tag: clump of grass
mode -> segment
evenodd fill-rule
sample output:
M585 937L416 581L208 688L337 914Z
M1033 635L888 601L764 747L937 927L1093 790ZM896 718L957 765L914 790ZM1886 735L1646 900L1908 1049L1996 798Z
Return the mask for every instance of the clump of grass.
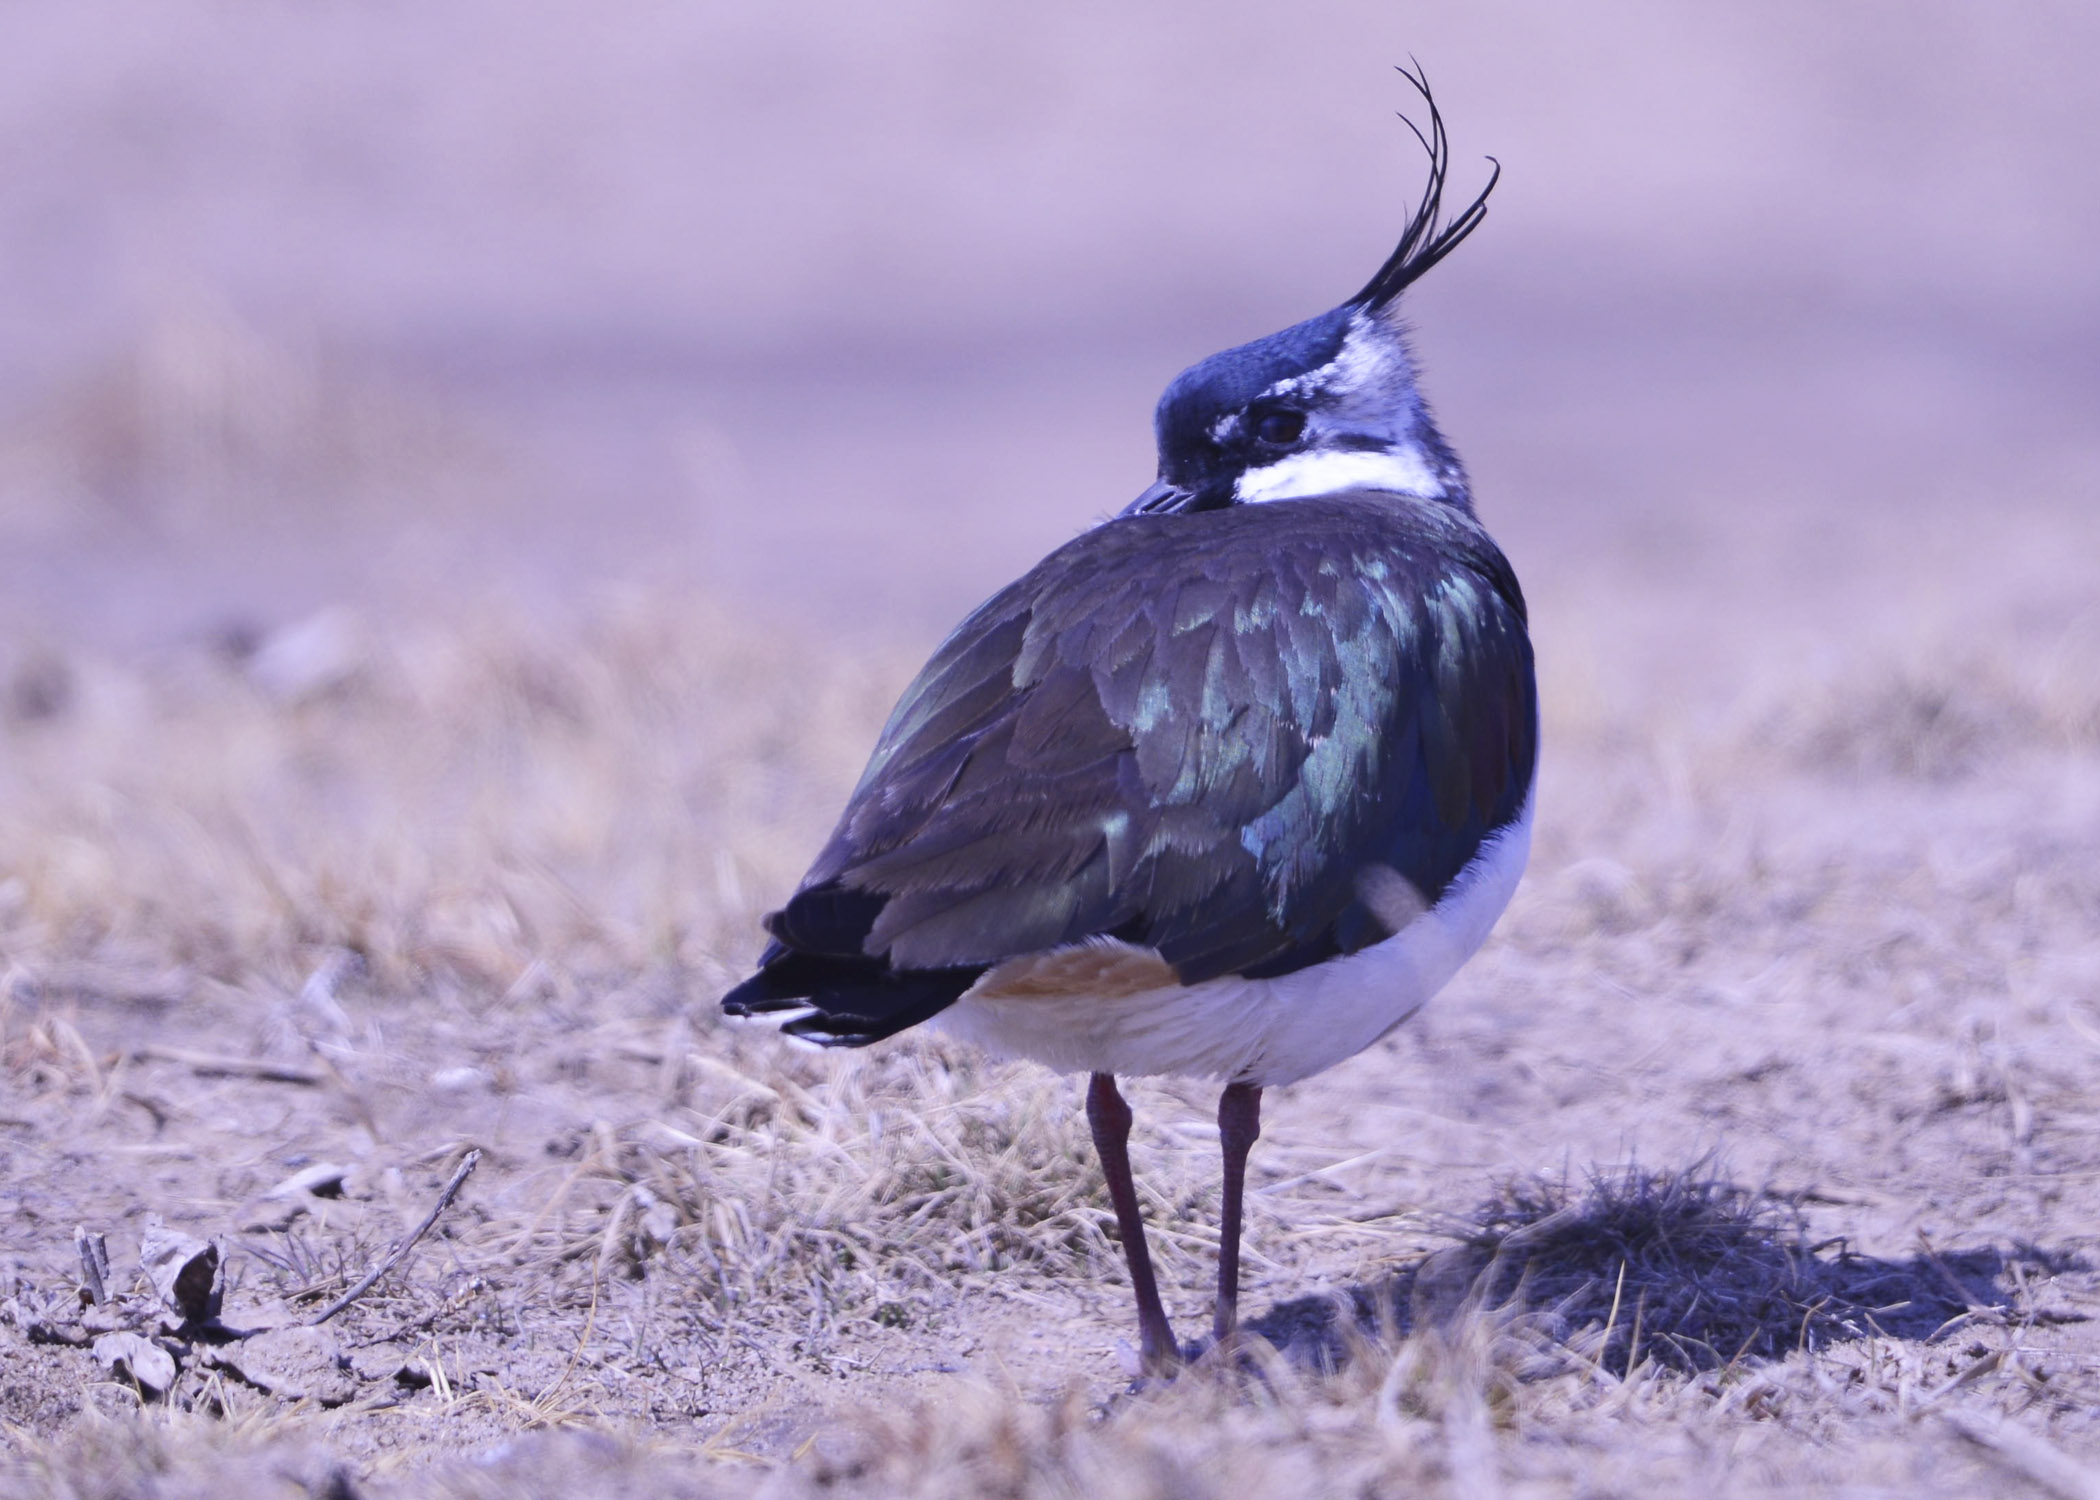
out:
M1377 1283L1358 1286L1340 1300L1308 1298L1281 1304L1250 1325L1293 1364L1332 1371L1375 1353L1378 1345L1420 1331L1436 1334L1488 1319L1528 1352L1503 1362L1529 1379L1557 1373L1571 1361L1621 1379L1644 1365L1685 1374L1719 1370L1875 1335L1929 1340L1971 1311L2004 1307L1998 1251L1935 1252L1895 1262L1856 1254L1840 1242L1811 1244L1794 1204L1724 1180L1703 1167L1653 1171L1631 1165L1592 1172L1579 1189L1564 1177L1512 1179L1470 1216L1445 1231L1458 1242Z
M1818 689L1791 689L1787 705L1770 716L1760 737L1783 747L1808 770L1942 783L1975 775L2009 754L2036 746L2076 747L2100 740L2100 690L2084 661L2052 661L2042 652L2035 661L1966 657L1949 650L1922 662L1865 663Z
M966 1279L1022 1268L1050 1279L1121 1277L1100 1170L1072 1086L1038 1072L994 1064L934 1041L850 1061L792 1053L762 1028L719 1026L694 1039L684 1101L655 1118L601 1133L570 1169L565 1210L505 1224L520 1260L591 1267L673 1287L684 1310L705 1336L748 1340L760 1326L791 1332L814 1355L860 1318L904 1329L938 1315ZM1180 1194L1153 1199L1163 1263L1171 1269L1203 1243L1184 1244L1177 1221L1204 1217L1211 1175L1167 1155L1205 1156L1200 1144L1146 1135L1136 1145L1142 1172Z
M1781 1199L1724 1180L1703 1167L1656 1171L1630 1166L1593 1172L1578 1191L1565 1177L1512 1180L1455 1231L1461 1243L1412 1269L1384 1291L1389 1322L1395 1295L1406 1292L1406 1320L1446 1323L1463 1310L1486 1309L1522 1318L1534 1333L1619 1377L1649 1361L1662 1368L1693 1373L1776 1358L1880 1331L1925 1337L1969 1307L2002 1300L1995 1291L1996 1256L1967 1255L1958 1267L1931 1252L1904 1263L1856 1255L1840 1244L1810 1244L1797 1208Z
M1993 680L1978 681L1955 674L1893 672L1869 682L1845 684L1832 690L1821 714L1803 737L1802 750L1816 767L1927 780L1946 780L1969 774L2013 742L2040 728L2035 706Z
M1457 1263L1471 1272L1466 1296L1485 1307L1517 1303L1535 1311L1553 1335L1620 1375L1646 1358L1682 1371L1715 1368L1745 1357L1772 1358L1842 1333L1826 1264L1806 1244L1797 1216L1773 1199L1698 1171L1646 1171L1631 1166L1592 1175L1579 1193L1564 1178L1509 1182L1474 1216ZM1435 1280L1448 1288L1455 1268L1445 1265Z
M0 1457L0 1492L43 1500L259 1500L306 1496L330 1500L362 1500L364 1494L348 1468L310 1443L312 1420L304 1413L229 1421L162 1412L156 1419L137 1412L106 1415L91 1405L62 1441L16 1431Z

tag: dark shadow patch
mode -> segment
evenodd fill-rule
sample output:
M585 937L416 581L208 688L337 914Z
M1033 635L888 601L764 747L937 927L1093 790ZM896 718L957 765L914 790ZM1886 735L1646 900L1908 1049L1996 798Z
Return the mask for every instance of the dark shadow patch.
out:
M1910 1340L1927 1340L1971 1314L2000 1315L2011 1307L2003 1282L2014 1262L2051 1272L2066 1258L2028 1249L1932 1251L1898 1261L1859 1255L1839 1241L1810 1244L1797 1206L1724 1181L1703 1171L1653 1172L1632 1168L1593 1175L1579 1193L1562 1178L1510 1183L1450 1233L1457 1242L1378 1283L1357 1286L1338 1296L1287 1301L1246 1325L1298 1365L1337 1369L1367 1340L1386 1341L1419 1328L1450 1327L1472 1312L1521 1320L1546 1340L1619 1376L1646 1361L1681 1372L1707 1370L1875 1334Z

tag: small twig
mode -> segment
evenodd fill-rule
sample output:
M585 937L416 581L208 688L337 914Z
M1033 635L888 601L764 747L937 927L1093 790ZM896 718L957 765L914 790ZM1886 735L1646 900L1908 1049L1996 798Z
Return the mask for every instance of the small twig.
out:
M315 1071L286 1064L228 1057L157 1045L148 1045L135 1050L131 1056L138 1061L160 1061L187 1067L199 1076L229 1076L314 1087L323 1081L323 1075Z
M88 1231L84 1226L76 1226L74 1238L82 1269L84 1286L94 1306L102 1306L109 1301L106 1284L109 1269L106 1242L101 1234Z
M385 1257L356 1284L335 1302L308 1321L308 1326L318 1326L340 1313L368 1291L396 1266L429 1230L453 1200L463 1184L478 1164L481 1154L477 1147L466 1154L427 1215L409 1234L397 1241Z

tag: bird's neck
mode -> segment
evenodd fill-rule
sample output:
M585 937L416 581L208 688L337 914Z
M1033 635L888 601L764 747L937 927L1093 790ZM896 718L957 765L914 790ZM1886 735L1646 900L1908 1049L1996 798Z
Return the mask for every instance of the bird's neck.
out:
M1446 444L1432 431L1424 435L1369 449L1325 449L1293 454L1242 474L1235 484L1234 500L1243 504L1276 502L1362 490L1384 491L1471 508L1464 470Z

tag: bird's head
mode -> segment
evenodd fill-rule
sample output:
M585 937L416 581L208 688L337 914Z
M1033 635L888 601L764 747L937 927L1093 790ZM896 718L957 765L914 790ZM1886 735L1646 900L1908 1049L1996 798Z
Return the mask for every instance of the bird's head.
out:
M1194 511L1367 489L1406 493L1471 509L1463 467L1437 430L1417 386L1396 304L1400 293L1442 259L1480 222L1500 168L1470 205L1447 224L1438 223L1449 154L1443 122L1421 76L1402 70L1429 106L1429 131L1413 127L1429 155L1429 182L1395 250L1361 291L1331 311L1254 342L1212 356L1185 370L1169 385L1155 413L1160 478L1124 514Z

